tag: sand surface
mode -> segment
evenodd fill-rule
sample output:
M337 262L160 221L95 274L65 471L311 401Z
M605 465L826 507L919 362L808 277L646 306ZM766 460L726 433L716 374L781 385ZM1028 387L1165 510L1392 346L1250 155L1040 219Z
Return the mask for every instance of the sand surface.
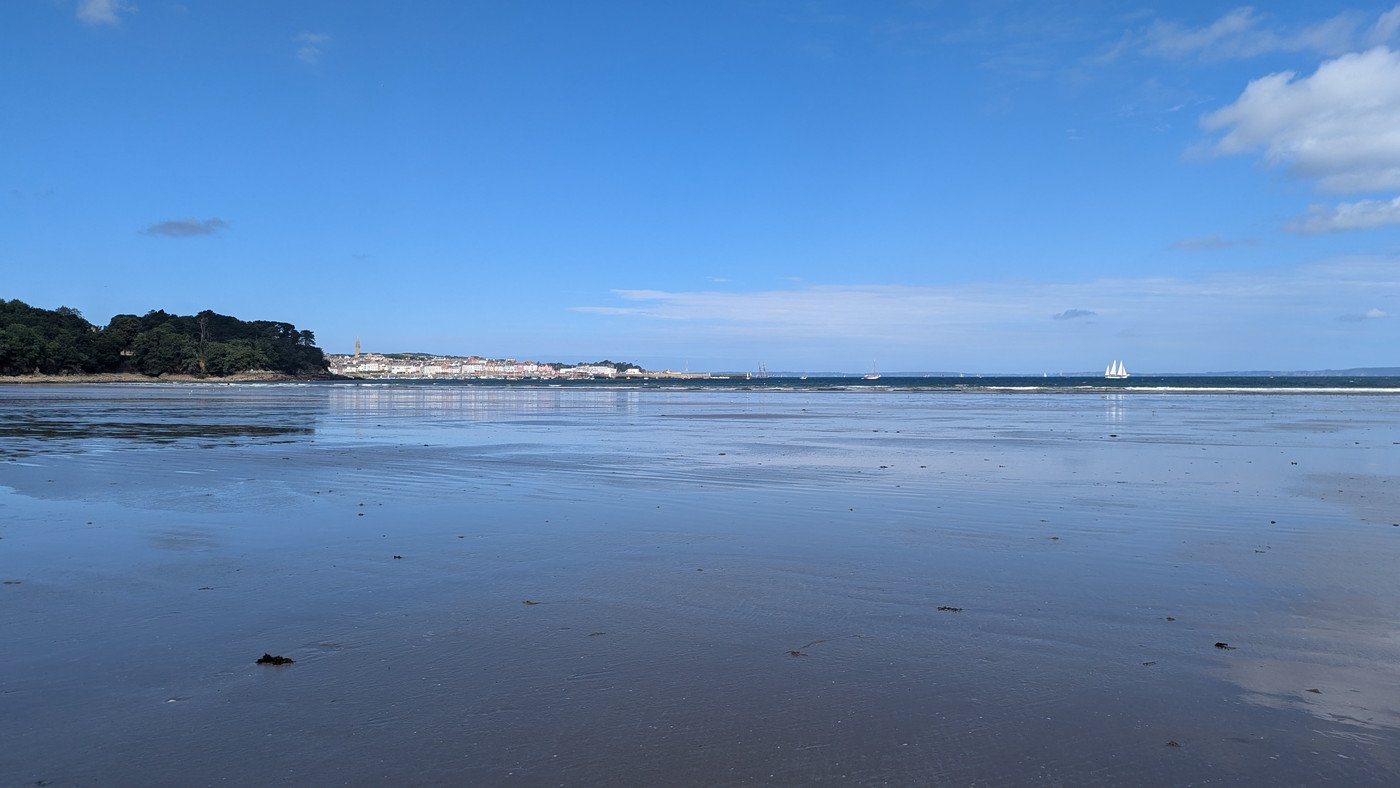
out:
M461 785L1396 784L1400 777L1400 400L1393 396L683 391L363 385L130 387L93 385L0 388L0 785ZM296 660L281 667L254 664L265 652Z

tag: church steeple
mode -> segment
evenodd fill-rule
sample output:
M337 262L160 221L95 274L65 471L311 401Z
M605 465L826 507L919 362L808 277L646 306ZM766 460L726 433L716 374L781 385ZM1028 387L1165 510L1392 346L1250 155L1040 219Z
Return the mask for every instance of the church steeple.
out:
M355 342L355 349L354 356L358 358L361 354L361 346L359 338L357 334Z

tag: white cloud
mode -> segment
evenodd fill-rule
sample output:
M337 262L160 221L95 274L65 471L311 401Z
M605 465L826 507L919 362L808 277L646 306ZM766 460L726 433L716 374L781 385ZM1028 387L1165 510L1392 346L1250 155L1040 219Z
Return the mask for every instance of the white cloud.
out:
M122 0L80 0L76 14L81 21L88 24L117 24L119 20L118 13L133 13L137 10L135 6Z
M297 50L297 58L309 64L317 64L324 51L324 46L330 42L330 35L321 33L302 33L293 39L300 44Z
M1196 278L1103 279L1085 283L994 282L941 286L871 285L817 285L781 290L741 293L712 291L686 292L623 289L611 291L628 305L574 307L574 311L660 321L778 326L793 330L813 332L812 336L898 333L907 329L921 330L1023 322L1043 326L1044 314L1083 316L1091 312L1103 321L1127 320L1162 307L1162 314L1189 312L1185 305L1219 299L1223 309L1245 311L1254 302L1325 300L1327 290L1400 290L1400 277L1389 260L1383 264L1370 262L1282 269L1262 274L1204 274ZM1066 302L1084 305L1065 313L1053 308Z
M926 359L921 368L938 369L1054 369L1117 353L1124 342L1136 348L1133 355L1178 358L1189 369L1326 366L1337 361L1337 350L1360 324L1336 320L1339 314L1359 314L1357 303L1385 304L1400 298L1400 269L1395 258L1341 259L1318 265L1174 277L1107 279L1075 283L977 282L945 286L863 285L819 285L755 292L616 290L616 302L574 308L613 322L620 336L642 336L676 348L745 347L770 358L811 356L813 347L828 347L852 369L868 364L868 357ZM1360 345L1346 345L1348 352L1362 353Z
M1400 4L1388 11L1382 14L1377 21L1369 31L1368 40L1370 44L1383 44L1393 39L1400 28Z
M1400 53L1385 45L1400 32L1400 4L1381 14L1361 38L1377 46L1363 52L1350 52L1322 63L1313 74L1301 78L1293 71L1279 72L1251 81L1233 103L1201 118L1202 128L1222 135L1188 153L1212 152L1222 156L1260 151L1265 164L1284 167L1290 176L1313 181L1321 191L1344 194L1400 190ZM1305 235L1369 229L1400 224L1399 198L1314 205L1286 223L1282 229ZM1178 30L1173 39L1184 51L1247 33L1255 38L1255 48L1265 45L1258 17L1248 8L1234 11L1210 27L1195 31ZM1342 15L1292 37L1293 44L1313 43L1301 48L1326 49L1356 27L1348 16ZM1173 248L1209 248L1213 238L1174 243ZM1276 42L1267 46L1287 48Z
M1342 53L1354 45L1359 21L1354 15L1344 13L1292 34L1285 33L1266 27L1265 20L1251 7L1242 7L1231 11L1206 27L1192 28L1173 22L1157 20L1143 35L1142 50L1148 54L1174 59L1197 56L1209 60L1242 59L1277 51L1316 51L1328 54ZM1384 15L1372 34L1376 33L1388 18Z
M1321 204L1312 205L1307 212L1294 218L1284 225L1285 230L1305 235L1369 229L1400 224L1400 197L1390 200L1368 200L1349 203L1342 203L1332 206Z
M1363 53L1351 53L1323 63L1312 76L1298 79L1293 72L1276 73L1250 82L1241 96L1232 104L1204 117L1201 122L1208 131L1227 130L1214 147L1221 154L1236 154L1262 149L1267 162L1287 165L1292 175L1317 179L1320 189L1344 193L1400 188L1400 54L1382 45Z
M1378 308L1372 308L1363 313L1350 313L1339 316L1338 320L1345 322L1359 323L1368 320L1383 319L1391 317L1388 313Z

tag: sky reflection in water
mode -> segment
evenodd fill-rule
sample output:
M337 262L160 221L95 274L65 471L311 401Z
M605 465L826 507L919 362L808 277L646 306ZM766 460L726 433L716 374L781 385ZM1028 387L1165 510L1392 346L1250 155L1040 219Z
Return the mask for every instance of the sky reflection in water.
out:
M1167 781L1381 782L1395 778L1400 705L1393 570L1400 547L1394 472L1400 417L1394 397L1359 395L573 389L395 386L0 388L7 456L0 468L0 571L4 578L8 707L0 769L32 779L135 778L134 762L171 764L141 774L205 780L224 774L359 779L372 774L443 784L523 777L525 782L801 783L843 775L861 782ZM252 665L265 650L298 660L283 670Z

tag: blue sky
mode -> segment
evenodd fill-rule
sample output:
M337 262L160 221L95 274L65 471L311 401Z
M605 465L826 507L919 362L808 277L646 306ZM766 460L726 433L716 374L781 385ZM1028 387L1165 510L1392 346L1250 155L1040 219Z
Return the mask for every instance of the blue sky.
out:
M1400 365L1400 5L1173 3L1133 8L1117 2L663 2L167 2L163 0L10 0L0 7L0 295L44 307L73 306L98 324L121 312L212 310L245 318L285 320L314 331L328 352L349 352L358 333L366 348L574 361L611 357L659 368L827 370L1048 372L1101 369L1112 358L1142 372Z

